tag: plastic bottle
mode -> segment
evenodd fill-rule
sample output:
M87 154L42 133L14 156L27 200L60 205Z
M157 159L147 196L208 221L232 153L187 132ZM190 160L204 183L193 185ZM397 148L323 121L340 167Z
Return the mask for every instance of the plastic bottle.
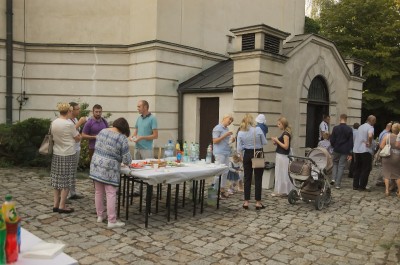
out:
M6 264L6 255L5 251L6 233L6 225L5 220L4 220L2 211L0 211L0 264Z
M186 140L183 145L183 162L188 162L189 159L188 154L188 146Z
M6 221L6 226L7 230L5 247L6 259L7 264L10 263L16 262L18 259L18 254L19 252L18 245L17 233L18 229L18 222L16 223L7 223Z
M210 164L212 161L212 145L210 144L207 149L206 162L208 164Z
M18 216L15 207L15 202L12 201L12 196L9 194L5 196L5 201L2 206L2 211L4 219L6 223L17 223L18 221Z
M2 212L6 225L7 230L5 247L6 259L7 263L12 263L17 261L18 259L19 248L18 247L18 228L20 220L17 214L15 207L15 202L12 201L12 196L8 194L5 197L5 201L2 206Z
M214 184L211 184L211 185L208 189L207 204L207 205L212 206L216 206L217 202L217 192L219 192L215 189Z
M196 148L194 143L192 142L191 141L190 150L190 160L191 162L195 162L196 160Z
M199 149L199 143L195 143L195 146L194 151L195 149L195 154L194 158L196 161L200 160L200 156L199 151L200 147Z
M175 156L174 155L174 148L172 140L168 140L168 141L165 147L164 152L164 157L166 158Z

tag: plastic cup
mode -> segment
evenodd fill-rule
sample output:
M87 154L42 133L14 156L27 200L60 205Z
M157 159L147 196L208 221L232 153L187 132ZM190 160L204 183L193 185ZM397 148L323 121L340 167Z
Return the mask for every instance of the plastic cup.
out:
M153 168L156 169L160 168L159 167L159 164L153 164Z

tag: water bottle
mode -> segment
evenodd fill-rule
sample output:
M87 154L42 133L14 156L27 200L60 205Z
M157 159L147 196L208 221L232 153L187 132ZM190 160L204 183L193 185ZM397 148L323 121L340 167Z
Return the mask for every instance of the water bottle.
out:
M174 148L172 140L168 140L168 142L165 147L164 152L164 157L166 158L175 156L174 155Z
M195 143L195 159L196 161L200 160L199 153L199 144L197 143Z
M187 162L189 161L188 152L188 146L186 140L183 145L183 162Z
M190 160L191 162L195 162L196 160L196 147L194 143L192 141L190 148Z
M5 251L6 235L6 224L3 215L2 211L0 211L0 264L6 264L6 255Z
M208 188L208 194L206 203L208 204L206 205L212 206L216 206L217 202L217 195L218 191L215 189L214 184L210 184L212 185Z
M206 162L208 164L210 164L212 161L212 145L210 144L207 149Z

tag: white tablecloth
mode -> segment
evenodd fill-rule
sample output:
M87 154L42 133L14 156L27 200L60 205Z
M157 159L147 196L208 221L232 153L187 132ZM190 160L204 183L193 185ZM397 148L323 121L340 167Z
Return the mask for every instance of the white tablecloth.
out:
M189 164L179 167L172 167L153 169L131 169L126 167L121 168L121 173L125 174L129 174L140 179L144 181L150 185L156 185L161 183L172 184L178 184L187 181L194 180L198 180L213 176L222 174L228 172L228 167L224 165L206 164Z
M51 265L49 264L56 265L73 265L78 264L78 261L69 256L64 253L60 253L51 259L40 259L26 258L22 257L23 253L29 250L38 243L42 241L40 238L34 235L23 228L21 228L21 252L19 255L17 262L11 264L20 265Z

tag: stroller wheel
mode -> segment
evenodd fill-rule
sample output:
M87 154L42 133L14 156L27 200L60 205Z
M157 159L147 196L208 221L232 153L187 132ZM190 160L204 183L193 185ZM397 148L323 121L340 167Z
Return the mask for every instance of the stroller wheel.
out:
M322 209L324 206L324 198L320 195L318 195L315 200L315 206L316 210L322 210Z
M331 203L332 199L331 189L332 188L328 187L325 193L325 204L328 205Z
M295 204L295 203L298 199L298 195L296 190L291 190L288 195L288 202L291 204Z

